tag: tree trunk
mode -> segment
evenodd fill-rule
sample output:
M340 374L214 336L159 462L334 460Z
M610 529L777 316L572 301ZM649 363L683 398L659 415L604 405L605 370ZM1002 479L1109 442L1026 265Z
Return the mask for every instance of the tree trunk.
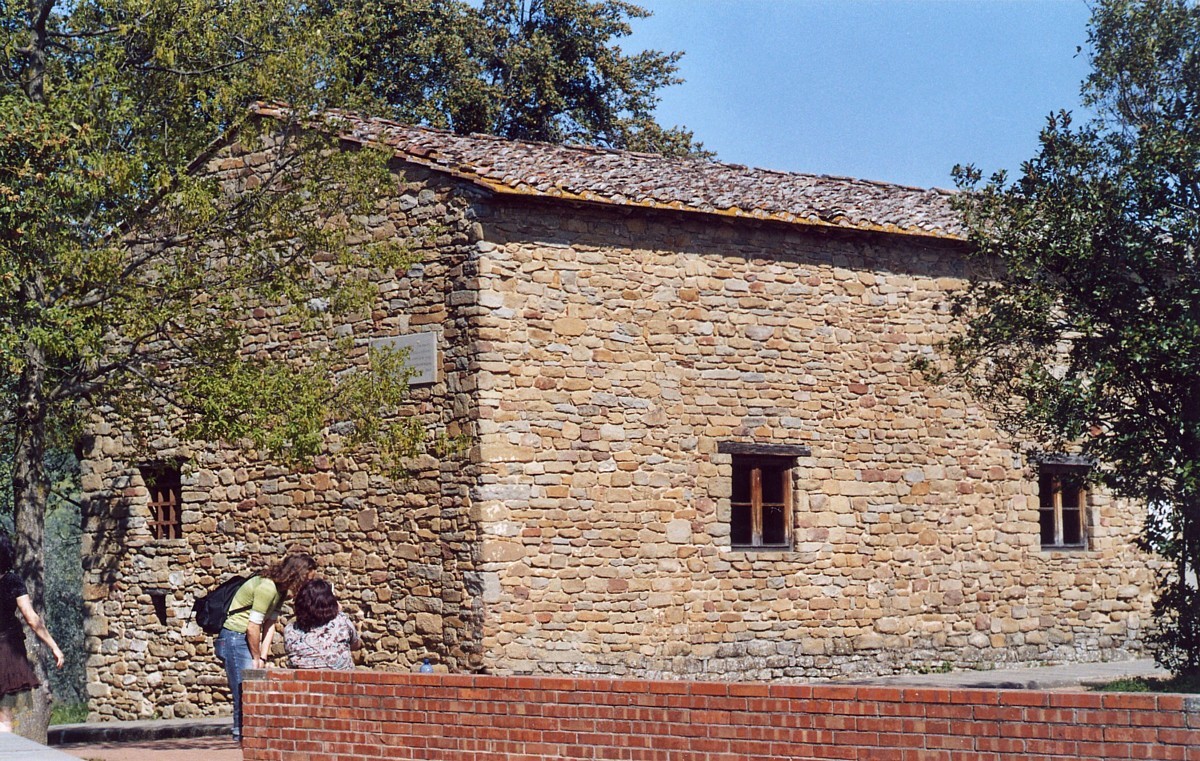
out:
M27 61L23 88L30 100L39 103L43 102L45 98L46 53L49 42L47 22L56 0L30 0L28 11L30 23L30 37L28 45L21 50Z
M45 376L44 354L39 347L30 347L26 352L26 366L19 380L17 416L15 430L13 472L15 544L16 551L15 572L20 575L39 615L44 609L44 517L49 487L45 466L46 426L46 411L43 399ZM26 647L40 684L33 692L32 707L17 714L14 729L19 735L45 744L50 717L50 696L45 670L40 657L41 646L35 635L26 628Z
M1179 676L1191 677L1200 674L1200 610L1196 609L1200 601L1200 589L1197 585L1197 572L1200 568L1200 487L1195 477L1180 480L1179 521L1179 544L1174 560L1178 593L1173 598L1176 602L1177 641L1186 653ZM1200 395L1193 393L1184 400L1181 410L1183 429L1181 444L1185 460L1193 464L1200 464Z
M45 454L48 411L45 404L47 364L44 349L29 341L24 352L26 364L18 381L16 418L14 428L13 471L15 570L23 579L36 611L41 614L44 609L44 521L49 487L45 466ZM27 46L20 51L26 59L24 89L31 102L41 103L45 101L46 54L50 41L47 24L57 0L28 0L29 36ZM14 718L14 731L27 738L45 744L50 718L51 698L45 669L40 657L41 646L35 635L26 628L26 649L40 685L32 691L32 705L27 710L20 706ZM28 306L44 306L44 288L39 274L21 287L21 299Z
M25 351L26 363L18 383L18 401L14 431L13 471L15 570L23 579L36 611L41 614L44 609L44 521L49 487L45 466L47 415L45 400L46 374L45 349L30 342ZM24 89L30 101L44 104L47 52L50 42L47 23L57 0L28 0L29 36L27 47L21 51L26 59ZM40 657L40 644L35 635L26 629L26 648L40 685L33 691L32 706L14 716L14 731L23 736L45 744L50 718L50 695L45 670ZM21 287L21 299L27 305L44 306L44 289L40 276L36 275Z

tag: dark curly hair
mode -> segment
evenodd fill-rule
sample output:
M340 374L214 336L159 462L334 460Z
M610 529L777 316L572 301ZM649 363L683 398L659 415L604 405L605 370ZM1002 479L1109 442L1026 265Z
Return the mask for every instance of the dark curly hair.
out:
M8 533L4 531L0 531L0 575L6 574L12 570L14 565L16 554L15 548L12 540Z
M323 579L313 579L304 584L297 593L294 604L296 628L306 632L321 626L332 620L339 613L339 606L330 584Z
M316 560L306 553L296 553L288 556L281 562L266 570L262 575L272 580L283 599L294 593L306 581L309 573L318 567Z

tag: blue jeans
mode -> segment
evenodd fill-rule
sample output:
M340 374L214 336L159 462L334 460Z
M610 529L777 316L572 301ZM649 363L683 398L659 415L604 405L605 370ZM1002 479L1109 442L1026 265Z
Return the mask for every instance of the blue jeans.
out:
M224 664L233 700L233 738L240 740L242 725L242 700L241 691L243 671L251 667L253 660L247 643L246 634L223 628L215 642L215 653Z

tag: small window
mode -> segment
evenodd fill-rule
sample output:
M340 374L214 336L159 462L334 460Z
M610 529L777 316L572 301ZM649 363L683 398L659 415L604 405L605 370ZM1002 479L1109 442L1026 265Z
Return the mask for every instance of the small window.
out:
M1087 542L1086 521L1087 506L1086 469L1051 467L1044 464L1039 472L1039 517L1041 545L1042 549L1084 548Z
M795 457L736 456L732 457L731 544L738 549L790 549L792 540L792 484L791 472Z
M140 467L141 475L149 494L148 506L150 511L150 529L156 539L175 539L182 538L181 482L179 467L167 464L157 464Z

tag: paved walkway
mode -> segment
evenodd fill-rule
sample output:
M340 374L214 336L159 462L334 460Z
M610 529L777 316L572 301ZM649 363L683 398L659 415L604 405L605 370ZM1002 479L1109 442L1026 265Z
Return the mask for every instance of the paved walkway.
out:
M72 756L60 750L53 749L11 733L0 733L0 761L77 761L77 757Z
M855 684L893 684L934 687L1029 689L1049 690L1096 686L1128 677L1166 678L1170 673L1158 667L1152 659L1139 660L1059 665L1044 667L988 670L984 671L963 671L947 673L912 674L863 679L836 680L840 683Z
M50 728L49 739L52 746L67 754L70 761L139 761L150 758L160 761L241 761L242 753L237 743L230 737L231 718L221 718L103 722L54 726Z
M156 761L242 761L242 753L237 743L230 737L195 737L191 738L165 739L119 742L106 742L64 745L48 750L62 753L54 759L64 761L142 761L149 759ZM8 761L7 757L0 755L0 761Z
M229 736L229 718L216 719L122 722L64 725L51 728L50 741L54 749L34 745L43 755L23 755L14 747L14 755L6 755L5 746L0 743L0 761L139 761L150 758L160 761L242 761L241 751ZM1103 663L1071 664L1059 666L929 674L911 674L879 678L834 680L842 684L895 684L932 687L1000 688L1049 690L1093 686L1126 677L1161 677L1168 676L1151 659Z

